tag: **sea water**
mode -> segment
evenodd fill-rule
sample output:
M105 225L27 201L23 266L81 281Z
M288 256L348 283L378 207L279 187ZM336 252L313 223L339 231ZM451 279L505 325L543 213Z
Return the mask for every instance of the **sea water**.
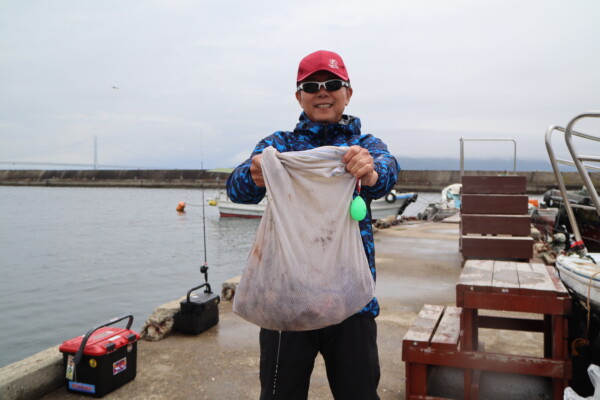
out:
M260 219L220 218L217 207L206 205L208 199L216 197L216 190L204 190L204 208L201 190L177 189L9 187L0 187L0 322L0 367L19 360L79 335L96 325L125 314L134 315L133 328L139 331L146 319L157 306L185 295L190 288L205 283L199 269L207 260L209 282L214 292L220 293L222 282L242 273ZM407 208L405 215L415 215L440 196L435 193L420 193L418 201ZM178 213L175 209L180 201L187 202L186 213ZM206 233L206 254L204 250L204 229Z
M134 328L138 330L156 306L185 295L189 289L205 282L199 270L206 260L209 267L208 276L213 291L219 293L223 281L241 273L258 224L258 219L220 219L216 207L202 206L202 191L178 189L0 187L0 318L3 327L0 331L0 367L86 332L95 325L124 314L134 314ZM175 209L180 200L189 203L185 213L177 213ZM204 193L205 200L215 196L216 192L208 190ZM206 227L206 255L204 251L203 226Z

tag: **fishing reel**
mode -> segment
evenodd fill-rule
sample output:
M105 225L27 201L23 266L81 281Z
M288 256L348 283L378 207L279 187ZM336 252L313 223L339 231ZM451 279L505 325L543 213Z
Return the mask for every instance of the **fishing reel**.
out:
M200 273L204 275L205 281L205 283L209 284L208 283L208 270L209 268L207 264L206 263L200 267Z

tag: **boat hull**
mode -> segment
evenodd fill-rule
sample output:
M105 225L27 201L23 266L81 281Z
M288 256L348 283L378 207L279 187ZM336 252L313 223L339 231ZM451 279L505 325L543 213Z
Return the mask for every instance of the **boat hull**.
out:
M556 267L564 284L580 299L587 302L589 291L589 299L591 307L597 312L600 312L600 265L587 258L582 258L576 255L569 256L565 255L559 255L556 259ZM588 253L588 255L600 264L600 253Z
M264 212L266 205L266 199L257 204L245 204L235 203L230 200L225 193L221 193L216 201L219 211L220 217L256 218L261 218ZM376 200L371 202L371 214L373 220L383 219L387 217L400 215L403 210L407 205L407 203L413 203L416 199L416 194L412 193L404 193L395 195L395 200L389 195L384 198Z
M252 218L261 218L264 211L264 205L248 204L244 204L234 203L228 200L224 201L219 200L217 204L219 211L220 217L229 217Z

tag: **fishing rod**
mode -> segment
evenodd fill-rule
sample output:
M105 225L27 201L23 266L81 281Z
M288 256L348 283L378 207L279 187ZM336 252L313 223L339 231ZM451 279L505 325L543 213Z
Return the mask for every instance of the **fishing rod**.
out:
M204 273L205 283L190 289L187 293L186 300L180 302L180 310L173 317L174 323L173 325L174 329L186 333L197 334L202 332L217 324L219 319L219 312L218 305L220 302L220 296L212 292L208 279L207 273L208 269L206 227L204 187L204 176L202 176L201 186L202 192L202 210L203 232L204 256L204 263L200 268L201 275ZM202 173L204 173L203 162L202 140L201 142L201 165ZM192 296L191 293L204 287L203 293Z
M204 178L203 157L203 145L201 140L200 149L201 169L203 177L201 182L202 194L202 209L203 231L203 235L204 257L204 264L200 268L200 272L204 275L207 286L205 292L211 293L210 286L208 286L208 279L207 274L208 270L207 253L206 227L205 210L204 184Z

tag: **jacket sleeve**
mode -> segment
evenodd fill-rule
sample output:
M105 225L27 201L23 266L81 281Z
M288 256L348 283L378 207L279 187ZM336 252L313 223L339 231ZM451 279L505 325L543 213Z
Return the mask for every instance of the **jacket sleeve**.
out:
M370 153L374 160L374 166L375 170L378 174L378 179L375 185L371 186L363 186L361 192L366 197L377 199L384 196L392 190L397 181L400 167L395 157L389 153L386 145L381 140L370 135L365 135L364 139L361 144L361 147L366 148Z
M265 148L271 146L275 147L278 151L282 152L286 151L285 141L281 132L276 132L258 143L248 159L238 166L231 174L228 178L226 183L227 195L234 203L257 204L262 200L266 193L266 188L257 186L254 182L251 176L250 169L252 158L256 155L261 154Z

